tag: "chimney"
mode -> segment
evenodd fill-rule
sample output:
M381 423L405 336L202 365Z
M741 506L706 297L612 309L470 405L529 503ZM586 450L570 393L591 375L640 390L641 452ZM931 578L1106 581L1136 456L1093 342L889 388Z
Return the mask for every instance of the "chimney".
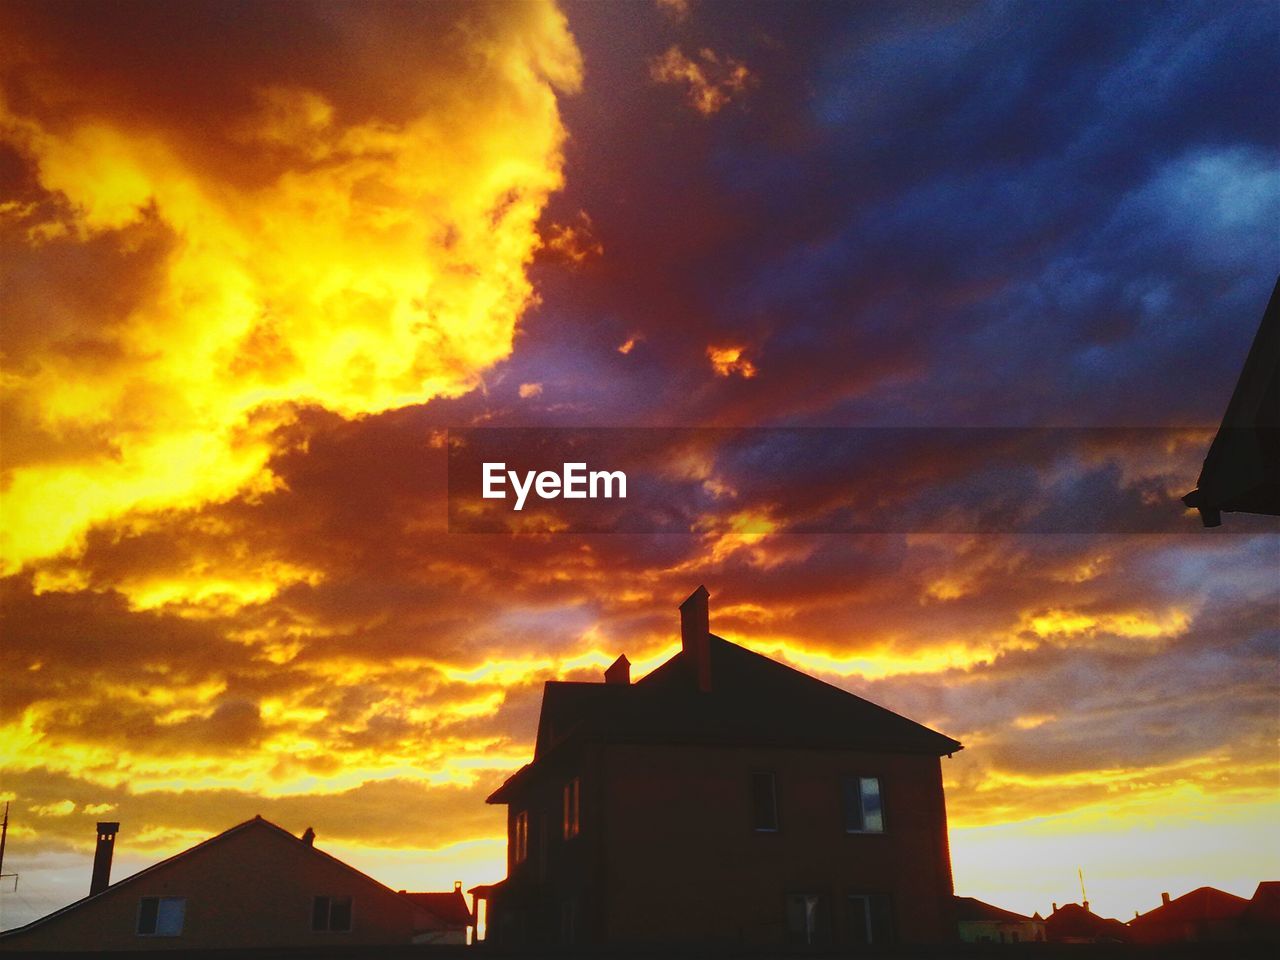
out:
M306 846L313 846L316 834L313 828L309 826L304 832L304 833L300 839Z
M604 677L606 684L630 685L630 663L624 654L618 657L610 667L605 670Z
M1085 912L1089 912L1089 903L1087 900L1083 900L1082 905Z
M682 648L686 661L692 664L696 672L698 689L702 692L710 692L711 686L709 615L709 592L701 584L680 606Z
M119 822L97 822L97 841L91 878L90 897L100 893L110 885L110 876L115 838L120 826Z
M462 883L460 880L456 880L454 884L454 891L456 894L460 894L462 890Z
M1162 905L1168 905L1170 902L1170 894L1167 892L1162 892L1161 896L1162 900Z
M1052 912L1054 913L1058 912L1058 905L1055 901L1052 904Z

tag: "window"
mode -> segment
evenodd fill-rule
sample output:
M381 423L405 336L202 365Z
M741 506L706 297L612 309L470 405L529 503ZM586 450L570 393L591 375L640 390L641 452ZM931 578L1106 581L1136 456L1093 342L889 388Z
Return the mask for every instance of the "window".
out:
M513 826L512 849L514 863L519 864L526 860L528 853L528 811L521 811L515 817Z
M182 934L184 925L186 898L178 897L143 897L140 901L137 924L137 935L142 936L166 936L175 937Z
M847 833L880 833L884 831L884 822L879 779L874 777L844 777L843 782L843 790L845 829Z
M312 930L330 932L349 932L352 928L352 898L348 896L338 897L316 896L313 901Z
M580 778L575 777L565 784L563 795L563 831L565 840L578 836L580 830Z
M849 938L852 944L862 946L871 945L880 946L892 943L894 939L891 902L888 894L851 894L847 899L847 911Z
M829 931L827 899L825 895L814 893L787 894L786 902L787 940L791 944L814 945L828 943Z
M752 820L754 830L758 832L776 832L779 828L775 777L772 772L754 772L751 777Z

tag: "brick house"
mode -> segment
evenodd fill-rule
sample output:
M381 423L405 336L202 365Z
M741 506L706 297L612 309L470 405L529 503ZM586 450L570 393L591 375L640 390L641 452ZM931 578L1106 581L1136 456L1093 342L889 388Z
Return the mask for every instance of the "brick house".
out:
M297 948L326 951L418 943L465 943L470 914L458 884L452 894L410 894L397 892L314 846L314 832L309 830L300 838L258 816L111 885L108 879L117 823L100 823L90 895L27 925L0 934L0 953L50 951L131 951L256 948Z
M508 878L480 891L488 905L488 938L504 945L626 944L847 946L945 942L956 938L941 758L961 749L961 743L879 706L709 633L708 592L701 586L681 606L682 651L633 684L625 655L618 658L601 683L547 682L532 759L487 799L508 806Z

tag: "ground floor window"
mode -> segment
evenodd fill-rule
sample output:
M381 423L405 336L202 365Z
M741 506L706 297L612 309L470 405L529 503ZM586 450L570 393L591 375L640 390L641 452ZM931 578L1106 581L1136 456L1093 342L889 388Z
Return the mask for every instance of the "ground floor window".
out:
M349 932L352 926L352 898L348 896L316 896L313 901L312 931Z
M848 895L847 900L847 919L850 943L857 945L874 945L879 946L892 943L895 941L891 901L889 895L874 893Z
M786 909L787 939L789 943L807 945L821 945L829 942L828 897L819 893L792 893L786 895Z
M184 927L186 899L181 897L143 897L140 901L137 926L137 934L141 936L180 936Z

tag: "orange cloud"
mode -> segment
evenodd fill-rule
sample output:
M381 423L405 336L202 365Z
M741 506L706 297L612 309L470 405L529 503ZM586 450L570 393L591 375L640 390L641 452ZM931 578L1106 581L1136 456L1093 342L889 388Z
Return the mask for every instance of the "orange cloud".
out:
M338 107L344 92L283 81L257 83L251 107L221 120L217 133L233 163L216 165L199 150L199 132L125 102L115 111L79 107L42 46L8 23L0 49L24 49L26 96L0 99L0 140L28 163L37 194L30 204L7 207L0 230L6 243L32 264L64 266L78 256L104 256L104 269L129 272L145 249L150 271L106 301L47 301L34 291L18 291L1 384L6 410L5 528L0 551L5 572L36 559L77 551L93 524L269 492L279 485L266 463L276 450L274 432L292 419L296 405L313 404L352 418L470 391L482 370L510 353L517 321L534 295L525 270L540 242L535 225L549 195L562 185L562 129L555 96L578 87L581 63L563 18L552 6L525 7L513 28L484 18L466 35L476 66L430 77L431 90L411 115L397 115L398 103L363 117Z
M707 348L707 356L716 374L723 377L727 377L736 374L745 379L752 379L758 372L756 366L748 359L744 355L746 348L741 346L718 346L712 345Z
M687 102L696 111L706 117L715 114L747 89L754 80L747 67L733 58L722 58L709 48L700 49L696 60L690 58L674 45L664 53L650 62L650 77L655 83L687 86Z

